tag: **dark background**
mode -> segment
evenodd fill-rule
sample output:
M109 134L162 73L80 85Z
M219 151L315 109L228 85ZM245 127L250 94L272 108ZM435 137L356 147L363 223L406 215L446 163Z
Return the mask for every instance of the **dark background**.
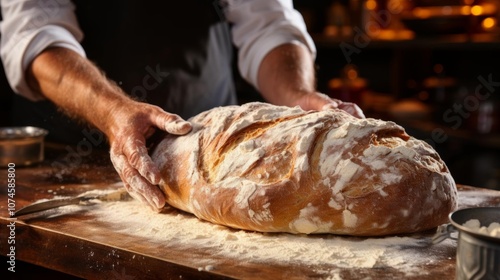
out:
M457 183L500 190L500 139L499 134L500 88L491 94L487 101L493 104L495 125L494 130L482 134L476 129L480 121L474 111L468 118L461 118L461 126L452 128L450 122L443 122L443 113L455 104L462 104L467 97L474 94L475 87L479 84L478 77L492 75L492 81L500 81L499 61L500 41L497 31L480 40L470 39L463 39L463 34L425 36L425 32L408 40L378 40L374 38L356 54L351 55L351 63L357 67L359 76L367 82L367 91L385 101L374 110L372 102L358 104L364 109L367 116L396 121L407 129L408 133L420 139L432 139L432 132L437 128L444 129L447 137L446 142L435 144L436 148L449 167ZM326 93L330 93L329 81L333 78L339 78L344 67L349 64L342 50L342 43L355 44L352 36L338 38L325 36L323 32L328 20L329 10L334 2L344 5L349 14L349 1L321 0L312 1L294 0L295 6L304 15L308 28L316 43L318 51L316 62L317 66L318 89ZM0 68L0 126L10 126L11 103L13 94L5 78L4 71ZM391 115L391 108L405 100L416 100L430 109L424 117L420 115L416 118ZM262 99L238 74L235 66L236 82L240 103ZM440 86L429 88L425 86L425 79L432 78L451 78L456 82L451 86ZM349 23L351 27L363 27L362 23L353 21ZM435 65L440 65L442 71L436 72Z

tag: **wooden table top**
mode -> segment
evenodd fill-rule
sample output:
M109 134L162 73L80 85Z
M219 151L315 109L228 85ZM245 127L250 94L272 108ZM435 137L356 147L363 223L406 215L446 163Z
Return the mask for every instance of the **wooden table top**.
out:
M15 222L15 251L16 259L87 279L229 279L362 279L368 277L376 279L455 279L455 263L456 241L449 239L437 245L428 244L435 231L403 236L380 238L357 238L328 235L298 236L287 234L265 234L232 230L199 221L194 216L169 208L159 214L152 213L149 209L139 210L137 201L105 202L89 206L66 206L58 209L20 217L16 219L9 216L9 207L17 209L39 200L72 196L94 190L109 190L119 187L114 184L120 180L107 159L93 160L72 165L53 165L59 158L51 158L36 166L15 168L15 195L8 196L8 169L0 169L0 222L2 229ZM459 185L459 208L482 206L500 206L500 191L482 189ZM9 231L1 230L0 252L4 257L9 254L10 247L7 243ZM147 228L150 223L154 228Z

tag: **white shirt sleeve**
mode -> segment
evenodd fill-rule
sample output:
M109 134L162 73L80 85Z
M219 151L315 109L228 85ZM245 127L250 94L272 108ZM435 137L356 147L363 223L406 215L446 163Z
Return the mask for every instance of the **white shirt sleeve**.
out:
M34 101L44 99L41 95L32 91L27 84L25 77L26 69L33 59L45 49L52 46L65 47L85 56L85 52L79 42L83 39L83 34L78 25L76 17L74 13L74 6L70 0L47 1L31 0L1 0L0 4L3 18L0 24L0 54L7 78L12 89L16 92Z
M233 42L239 50L238 55L238 67L241 75L258 90L257 79L259 67L266 54L274 48L285 43L291 43L302 44L308 48L313 56L316 57L316 49L313 41L308 32L302 16L293 6L292 0L223 0L224 12L227 19L232 25L232 31Z

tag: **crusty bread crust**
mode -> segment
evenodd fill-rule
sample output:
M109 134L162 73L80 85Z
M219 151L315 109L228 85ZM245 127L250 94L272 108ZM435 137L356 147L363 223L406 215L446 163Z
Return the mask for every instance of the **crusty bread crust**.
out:
M357 119L340 110L310 111L255 102L237 106L219 107L200 114L188 120L193 124L193 131L184 136L167 135L154 150L152 158L159 165L165 184L160 186L165 193L169 204L175 207L191 213L203 220L239 229L266 232L283 232L309 234L316 233L328 233L361 236L375 236L416 232L433 228L448 221L448 214L457 207L457 191L455 183L446 166L434 149L424 142L408 136L403 128L394 123L373 119Z

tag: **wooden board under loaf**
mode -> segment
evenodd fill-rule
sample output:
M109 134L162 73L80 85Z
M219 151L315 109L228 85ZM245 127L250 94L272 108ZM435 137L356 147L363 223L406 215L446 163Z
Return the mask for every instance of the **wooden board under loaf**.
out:
M166 136L153 151L152 158L160 166L165 184L161 186L170 205L194 214L201 219L235 228L265 232L314 233L329 233L362 236L372 236L416 232L432 228L448 221L448 214L457 207L457 189L446 165L431 146L406 134L403 128L394 123L373 119L357 119L340 110L304 111L299 108L280 107L263 103L250 103L240 106L219 107L200 114L190 119L194 127L192 132L184 136Z

